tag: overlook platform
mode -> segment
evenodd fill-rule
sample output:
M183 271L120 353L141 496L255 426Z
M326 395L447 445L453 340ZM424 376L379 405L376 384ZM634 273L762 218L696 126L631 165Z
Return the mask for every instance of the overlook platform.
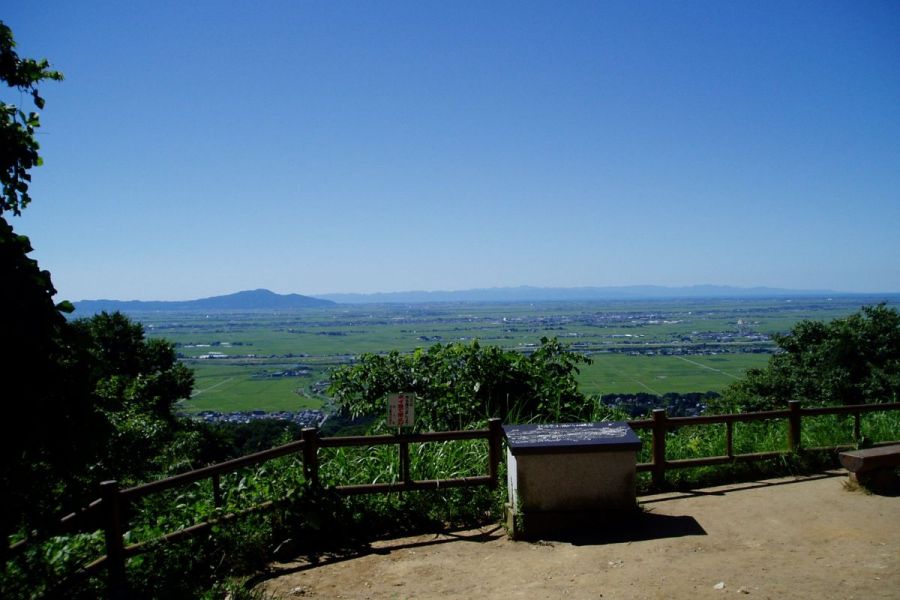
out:
M504 598L642 599L746 597L750 598L897 599L900 595L900 498L845 490L846 471L838 470L818 476L769 480L639 497L644 512L637 522L598 534L530 543L510 541L499 526L435 535L422 535L374 543L367 551L353 556L320 557L317 565L303 560L275 565L258 588L285 598Z

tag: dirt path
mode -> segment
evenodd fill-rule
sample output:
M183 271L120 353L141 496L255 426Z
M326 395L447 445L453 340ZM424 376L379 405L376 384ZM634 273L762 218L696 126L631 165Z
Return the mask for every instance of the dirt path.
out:
M205 392L207 392L227 383L233 380L235 377L228 377L228 378L213 385L206 388L194 391L191 395L191 399Z
M558 599L729 598L900 599L900 498L845 491L843 474L835 473L819 477L771 480L640 498L646 513L638 530L619 531L590 539L530 543L509 541L499 526L444 535L425 535L372 544L372 554L324 561L315 567L304 561L275 565L270 576L258 588L282 598L404 599L409 598L473 599Z
M741 378L737 376L729 373L728 373L716 368L706 365L704 365L698 362L680 356L676 357L690 364L697 366L701 368L707 369L734 379L737 380Z

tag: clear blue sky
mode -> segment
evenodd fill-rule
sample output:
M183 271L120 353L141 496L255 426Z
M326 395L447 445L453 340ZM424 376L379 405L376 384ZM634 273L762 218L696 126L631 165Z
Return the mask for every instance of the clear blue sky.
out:
M900 2L411 2L189 1L81 2L6 0L0 16L13 30L22 56L46 57L67 76L65 83L44 85L42 148L46 165L34 171L33 204L12 224L32 239L35 258L52 273L60 298L187 299L259 287L301 293L458 289L519 285L572 286L711 284L888 292L900 290Z

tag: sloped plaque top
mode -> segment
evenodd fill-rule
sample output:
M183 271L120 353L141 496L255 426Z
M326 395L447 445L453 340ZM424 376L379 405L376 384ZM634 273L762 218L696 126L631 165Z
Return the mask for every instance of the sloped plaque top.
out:
M625 422L600 422L591 423L538 424L534 425L505 425L503 429L509 448L513 455L570 452L640 450L642 441Z

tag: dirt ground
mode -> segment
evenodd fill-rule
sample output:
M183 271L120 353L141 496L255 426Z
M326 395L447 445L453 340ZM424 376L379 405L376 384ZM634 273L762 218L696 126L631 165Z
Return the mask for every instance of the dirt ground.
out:
M838 471L820 476L770 480L638 498L645 511L637 522L603 534L589 533L568 540L510 541L500 526L436 535L424 535L373 543L367 552L353 556L325 558L315 565L303 560L276 564L257 588L280 598L408 599L413 598L471 599L476 598L530 599L553 598L589 599L714 598L736 597L783 599L900 599L900 497L871 495L845 489L846 475Z

